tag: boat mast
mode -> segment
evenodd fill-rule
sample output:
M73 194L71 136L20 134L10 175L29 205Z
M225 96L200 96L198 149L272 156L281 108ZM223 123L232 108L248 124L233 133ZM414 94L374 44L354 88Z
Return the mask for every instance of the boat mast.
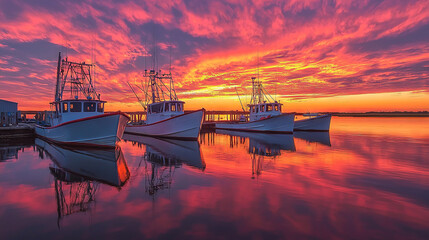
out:
M54 101L59 101L60 99L60 76L61 60L61 52L59 52L58 60L57 71L57 75L56 88L55 97Z
M100 95L96 91L94 85L93 76L94 72L91 70L96 66L93 64L87 64L84 62L81 63L68 61L67 57L66 59L61 60L60 71L58 75L57 81L59 84L56 98L60 101L62 100L64 91L70 92L71 98L79 98L79 94L81 94L87 99L100 100ZM69 84L69 88L65 87Z

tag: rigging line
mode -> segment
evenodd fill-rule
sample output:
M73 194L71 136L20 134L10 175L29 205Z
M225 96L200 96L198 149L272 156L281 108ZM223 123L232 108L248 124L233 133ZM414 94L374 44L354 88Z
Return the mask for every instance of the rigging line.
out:
M147 91L143 88L139 86L136 84L134 85L141 90L144 94L147 94Z
M245 110L242 103L239 95L236 87L235 86L236 93L238 97L240 104L242 108L243 112L245 112Z
M264 93L265 91L264 95L267 99L269 101L268 97L266 96L269 96L274 102L274 99L262 85L261 84L261 88L263 91Z
M131 89L138 101L142 106L144 109L145 111L146 109L146 107L138 96L129 82L127 82L128 85Z

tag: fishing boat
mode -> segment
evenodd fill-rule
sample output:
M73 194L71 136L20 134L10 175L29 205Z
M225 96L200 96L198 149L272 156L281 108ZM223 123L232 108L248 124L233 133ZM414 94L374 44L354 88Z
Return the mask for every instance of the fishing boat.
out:
M244 122L216 123L214 128L219 129L241 131L253 132L276 133L292 133L294 126L294 114L288 114L282 113L282 104L279 102L274 100L263 87L261 81L252 76L252 97L249 105L248 103L249 111L249 120Z
M175 92L173 79L171 73L162 73L161 69L160 71L151 70L149 71L145 70L144 76L146 80L141 89L144 94L144 101L139 98L131 84L129 86L146 112L146 121L139 124L128 124L125 129L125 133L143 135L156 137L171 138L185 140L196 140L200 131L204 114L204 109L199 110L186 113L184 111L184 102L179 100Z
M318 131L325 132L330 130L331 115L329 114L325 114L321 115L317 114L305 114L303 115L309 118L307 118L299 120L296 120L294 126L294 131Z
M53 142L72 145L90 146L99 147L115 147L116 142L121 139L126 125L129 120L128 116L121 112L108 113L104 113L104 106L106 102L101 100L94 87L94 71L95 65L91 64L72 62L67 59L62 59L59 52L57 71L57 75L55 99L51 104L51 112L46 116L46 120L37 124L35 128L35 133L40 137Z

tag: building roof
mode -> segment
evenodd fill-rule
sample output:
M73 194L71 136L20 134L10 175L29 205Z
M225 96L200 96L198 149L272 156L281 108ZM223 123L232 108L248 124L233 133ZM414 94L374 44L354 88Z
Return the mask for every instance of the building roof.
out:
M0 98L0 103L4 103L15 104L19 104L15 102L14 102L1 99Z

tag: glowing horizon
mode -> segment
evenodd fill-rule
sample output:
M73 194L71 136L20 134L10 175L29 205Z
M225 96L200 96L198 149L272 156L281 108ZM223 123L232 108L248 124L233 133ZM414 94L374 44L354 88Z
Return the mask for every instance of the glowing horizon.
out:
M241 110L235 87L244 101L250 92L250 78L259 75L267 90L285 105L284 111L291 112L429 111L429 1L335 1L331 2L311 0L301 1L253 1L227 0L214 2L196 1L126 1L118 3L111 1L63 1L54 3L27 1L0 1L0 98L17 102L20 110L47 110L54 96L56 61L60 51L71 60L90 62L94 59L97 66L97 88L103 99L107 101L106 110L141 111L141 107L125 82L139 82L145 69L156 68L168 70L171 51L172 70L179 99L186 101L186 110L203 108L210 110Z

